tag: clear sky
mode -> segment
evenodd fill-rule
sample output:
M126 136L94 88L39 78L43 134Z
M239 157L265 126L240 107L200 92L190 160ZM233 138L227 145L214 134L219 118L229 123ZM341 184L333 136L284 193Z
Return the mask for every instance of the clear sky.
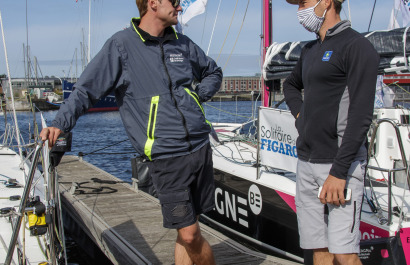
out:
M77 74L81 74L81 63L80 42L87 42L88 34L88 0L19 0L3 0L0 9L3 20L11 77L24 77L23 54L23 43L27 44L27 35L32 60L36 56L40 67L42 76L55 76L62 77L75 74L75 49L77 48L78 67ZM219 0L208 0L207 12L192 19L183 31L206 52L210 46L209 55L217 61L224 70L224 75L253 75L260 72L261 0L223 0L219 12L212 41L209 46L213 26L215 21ZM137 17L139 13L134 0L92 0L91 17L91 57L99 51L106 40L117 31L129 26L129 22L132 17ZM288 4L285 0L273 0L273 37L275 42L281 42L301 40L309 40L315 38L314 34L308 32L298 23L296 15L297 6ZM350 10L353 28L360 32L366 32L368 28L374 0L350 0ZM382 30L387 29L394 0L383 0L377 2L370 30ZM0 55L0 74L7 73L3 46L1 42ZM249 4L246 17L236 45L229 61L227 61L239 33L248 1ZM343 4L342 19L346 19L349 13L347 1ZM228 34L228 29L235 9L235 14ZM26 1L27 5L27 28L26 25Z

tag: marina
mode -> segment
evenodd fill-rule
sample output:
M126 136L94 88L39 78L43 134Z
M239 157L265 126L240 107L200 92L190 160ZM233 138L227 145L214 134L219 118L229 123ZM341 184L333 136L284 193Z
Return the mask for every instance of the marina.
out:
M233 11L229 29L218 17L221 0L216 11L215 3L206 0L158 2L180 11L177 30L181 33L184 28L190 37L195 37L196 61L189 52L189 61L178 49L185 48L182 35L179 41L167 39L151 51L163 59L158 62L165 72L153 64L140 62L156 57L140 52L149 47L138 30L139 19L132 18L131 26L114 30L105 25L105 33L121 30L107 44L115 40L115 45L104 45L103 52L93 58L91 53L98 50L92 47L91 20L99 24L100 18L90 19L96 10L88 0L88 45L82 28L81 57L83 77L77 80L77 47L65 77L52 77L52 84L62 84L57 90L41 82L42 72L28 42L28 3L26 2L26 44L23 44L24 78L12 81L2 23L4 49L8 74L0 75L1 110L0 189L19 192L17 195L7 193L2 201L0 220L3 228L0 233L0 264L178 264L175 238L191 256L191 242L198 243L179 231L163 228L163 213L166 196L178 203L170 209L174 218L186 213L188 203L200 188L183 184L184 198L179 196L181 186L166 194L159 186L153 186L149 173L139 180L135 161L143 163L163 155L177 156L191 152L200 132L202 143L210 140L215 189L208 189L209 200L215 203L214 208L199 216L201 233L211 246L217 264L312 264L315 251L306 246L325 244L333 253L330 232L337 211L328 203L316 201L316 189L327 187L313 178L313 200L323 215L325 238L314 238L321 233L303 234L300 182L303 174L296 176L296 166L307 157L309 162L317 163L305 154L300 142L326 146L323 150L332 149L324 164L339 161L331 153L350 141L361 142L360 160L343 162L352 168L337 177L347 177L348 181L360 175L360 184L346 184L354 199L346 199L346 208L354 209L353 218L343 220L343 236L355 235L354 258L364 264L410 264L410 175L408 153L410 149L410 35L404 19L393 22L394 10L399 14L398 0L394 2L390 30L370 30L376 5L375 0L367 31L360 26L358 39L367 38L376 51L371 58L380 60L373 108L373 75L357 75L360 72L343 58L342 68L333 69L340 76L340 87L326 86L326 91L317 90L321 85L309 86L301 76L312 78L310 64L299 68L314 36L296 34L287 40L276 37L276 30L295 32L279 21L282 5L299 4L299 8L314 1L284 0L276 7L277 1L261 0L260 10L251 17L260 17L262 19L246 31L245 21L249 6L253 13L255 8L249 0L238 5L244 17L236 38L228 36L239 0L229 12ZM197 31L203 27L200 46L196 32L191 35L183 18L190 4L203 2L200 13L207 8L215 15L207 52L202 43L206 27L213 23L204 23L203 26L190 22ZM232 55L245 23L243 35L251 41L242 52L259 51L257 73L241 74L241 68L256 62L249 56L249 60L238 63ZM52 122L61 103L57 123L66 132L59 136L53 149L41 148L39 119L43 128L57 124ZM288 76L298 81L293 90L303 109L292 108L292 97L287 98L292 114L284 102L283 82ZM321 61L314 61L330 69L339 61L339 50L325 50ZM223 39L219 29L228 28L220 53L208 56L214 33ZM72 262L64 237L72 239L79 253L88 257ZM124 43L117 36L135 37L138 41L122 50ZM342 19L352 20L350 1L343 8ZM351 120L358 120L367 127L358 134ZM359 88L367 93L360 101L351 98ZM350 103L343 108L341 93L344 88ZM370 60L359 68L375 68L376 60ZM364 54L351 53L351 46L343 51L357 59ZM227 38L230 54L221 54ZM356 2L352 10L369 8ZM204 103L200 92L210 92ZM304 107L311 103L312 116ZM326 78L314 80L325 85ZM183 65L194 72L181 71ZM209 58L213 58L220 68L217 68ZM292 14L295 16L297 7L293 5ZM311 125L308 138L307 120ZM350 22L339 22L349 28ZM165 49L175 45L176 51ZM330 3L317 4L321 8ZM162 81L168 78L168 87ZM310 91L327 92L311 94ZM61 102L59 96L69 101Z
M157 199L140 191L136 191L129 184L74 156L65 156L58 167L58 173L63 206L67 214L71 216L85 233L83 233L94 241L114 264L172 264L176 232L177 231L163 228L160 206ZM214 251L216 264L271 264L284 265L299 264L291 261L257 252L246 247L225 236L219 232L201 223L201 228L203 235L210 243Z

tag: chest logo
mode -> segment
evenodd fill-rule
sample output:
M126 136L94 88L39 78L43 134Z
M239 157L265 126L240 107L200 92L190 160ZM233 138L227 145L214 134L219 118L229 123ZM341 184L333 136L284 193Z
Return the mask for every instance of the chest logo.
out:
M326 51L323 57L322 56L322 61L329 61L332 55L333 51Z
M184 57L183 57L182 53L177 53L179 54L170 54L170 62L173 63L177 63L182 62L184 61Z

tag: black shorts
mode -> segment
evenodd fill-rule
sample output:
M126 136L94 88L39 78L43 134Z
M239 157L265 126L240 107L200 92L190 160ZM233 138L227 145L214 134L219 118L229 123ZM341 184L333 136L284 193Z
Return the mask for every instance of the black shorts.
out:
M207 212L214 208L214 182L212 156L212 150L209 143L197 151L189 155L155 160L149 163L149 170L162 207L163 221L164 227L177 229L189 226L195 223L199 214Z

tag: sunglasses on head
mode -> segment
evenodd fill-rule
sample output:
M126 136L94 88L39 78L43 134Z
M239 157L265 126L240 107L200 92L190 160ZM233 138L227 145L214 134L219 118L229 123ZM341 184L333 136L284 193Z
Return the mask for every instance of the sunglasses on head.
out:
M174 8L177 8L180 4L180 0L170 0L171 3Z

